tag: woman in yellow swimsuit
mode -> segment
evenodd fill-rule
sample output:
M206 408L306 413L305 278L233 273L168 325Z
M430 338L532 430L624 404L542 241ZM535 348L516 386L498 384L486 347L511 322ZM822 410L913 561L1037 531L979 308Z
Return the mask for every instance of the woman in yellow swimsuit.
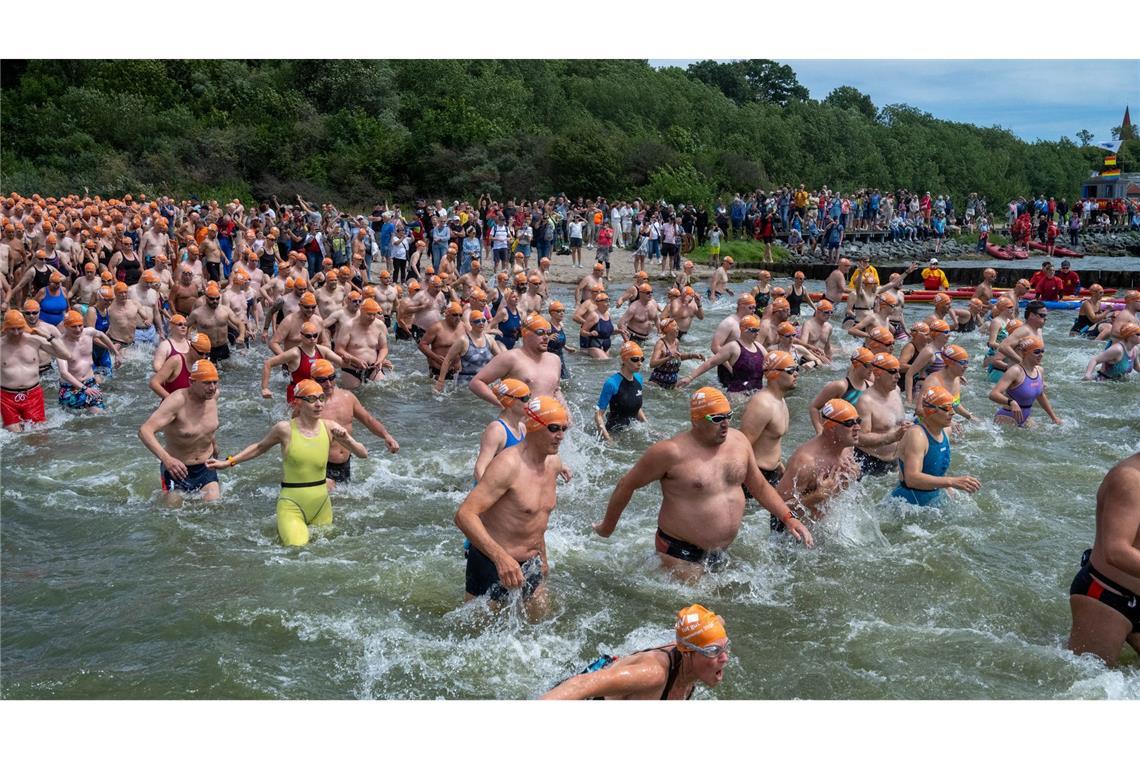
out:
M283 448L283 477L276 505L278 531L283 544L290 546L299 546L309 543L309 525L326 525L332 523L332 507L325 475L330 441L334 439L358 457L367 459L367 450L337 422L319 418L326 398L320 385L309 378L296 384L294 388L296 415L293 419L276 423L262 440L225 459L210 459L206 465L212 469L225 469L260 456L279 443Z

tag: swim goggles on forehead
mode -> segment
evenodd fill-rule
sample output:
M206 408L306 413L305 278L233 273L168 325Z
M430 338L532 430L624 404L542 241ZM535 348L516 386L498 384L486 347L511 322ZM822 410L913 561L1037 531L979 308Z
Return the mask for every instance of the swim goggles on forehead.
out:
M677 636L676 641L679 644L692 649L706 657L711 658L719 657L723 653L728 653L731 648L731 642L727 641L722 645L716 644L701 646L693 642L688 637Z

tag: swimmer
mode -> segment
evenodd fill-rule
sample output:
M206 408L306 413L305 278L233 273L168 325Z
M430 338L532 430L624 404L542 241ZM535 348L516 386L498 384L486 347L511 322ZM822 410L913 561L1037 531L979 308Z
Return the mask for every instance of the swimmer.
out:
M718 371L719 378L727 391L731 393L747 393L759 390L762 386L767 351L759 341L760 321L755 314L748 314L740 320L740 335L738 339L726 342L718 352L703 362L688 375L678 381L677 388L684 388L712 367L724 368L724 373Z
M860 479L867 476L876 477L893 473L896 467L898 442L911 426L911 422L907 419L899 387L900 361L888 353L876 353L871 362L872 385L860 397L855 405L862 421L858 445L853 448L853 455L861 470Z
M864 346L873 353L882 353L893 354L893 349L896 339L888 327L877 325L870 328L864 342Z
M602 388L596 407L594 417L600 435L606 442L613 442L612 434L630 426L633 421L648 422L643 407L643 389L644 381L638 372L643 366L644 354L639 344L630 340L623 344L620 352L621 364L618 372L607 379Z
M549 321L537 314L530 314L524 321L521 334L521 345L495 356L471 379L468 387L478 397L497 406L502 406L489 386L490 382L512 376L526 383L530 388L533 396L546 395L561 399L562 394L559 385L561 377L561 362L558 356L547 351L552 329Z
M547 347L547 351L558 356L561 364L560 376L562 380L567 380L571 376L563 353L576 353L577 349L568 345L564 328L565 306L559 301L553 300L549 302L548 311L552 332L550 340Z
M733 267L735 262L731 256L723 256L721 263L714 271L710 279L706 295L707 295L709 302L716 301L723 292L730 296L734 295L733 291L728 287L729 279L729 270ZM756 303L753 298L753 305Z
M786 351L778 350L769 353L764 366L765 387L751 395L744 411L740 429L752 447L754 458L765 480L773 487L777 485L784 471L782 458L781 443L790 426L790 415L785 398L787 394L795 389L800 370L793 356Z
M583 672L564 681L540 698L544 700L686 700L691 698L698 681L713 689L721 683L729 657L730 645L722 618L696 603L677 612L673 643L636 652L619 658L605 657Z
M447 304L447 299L442 291L443 285L442 279L436 275L431 275L427 281L427 286L410 297L406 306L407 311L412 315L411 335L417 342L421 340L431 326L442 319L441 313ZM409 293L413 292L409 285Z
M260 456L279 444L282 448L283 468L281 488L276 504L278 535L285 546L303 546L311 540L309 526L331 525L333 514L326 473L331 446L335 443L360 458L367 458L368 451L338 421L320 419L327 397L320 384L309 378L296 384L292 393L295 416L275 424L261 441L250 445L237 454L223 459L210 458L206 465L212 470L227 469Z
M780 295L775 295L760 320L760 331L758 339L761 345L765 347L773 347L779 342L778 325L790 320L790 306L786 298ZM782 292L782 288L774 288L772 293L777 294Z
M1087 366L1083 379L1088 380L1098 379L1105 380L1126 380L1132 371L1140 372L1140 325L1129 323L1121 328L1117 337L1111 338L1105 350L1091 358ZM1098 364L1102 366L1096 372L1095 379L1093 374Z
M174 507L181 505L183 493L200 491L204 502L220 499L221 493L217 475L207 464L217 454L216 433L219 423L217 404L218 373L211 361L203 359L191 365L189 386L171 393L139 428L138 436L142 442L160 461L160 478L165 506ZM157 433L163 433L165 445L158 442Z
M305 292L298 301L298 307L282 319L275 329L273 336L268 342L269 349L276 355L300 346L304 341L302 335L304 323L308 323L317 327L318 337L317 342L323 346L329 346L330 343L324 321L317 312L317 302L315 296L309 292Z
M824 298L833 304L841 303L844 295L848 291L847 282L847 273L851 270L852 263L848 258L844 257L838 260L836 267L824 281ZM854 286L850 289L854 291Z
M950 327L944 320L932 317L926 323L929 329L930 341L916 352L905 373L904 400L910 406L915 406L923 381L927 375L940 370L943 365L942 351L946 346L950 338Z
M207 334L211 343L211 351L210 360L215 364L230 357L228 329L232 327L237 332L236 340L239 344L244 341L245 329L244 313L240 315L235 313L230 307L221 303L221 292L216 282L210 281L206 286L204 292L204 302L196 307L187 318L187 325L189 329L197 328Z
M542 277L536 273L532 273L527 278L526 292L520 295L518 302L519 311L523 314L528 314L534 312L541 312L545 298L540 291L543 281Z
M486 333L488 319L483 311L474 311L468 314L469 329L456 340L448 349L440 366L454 366L457 362L460 370L454 374L458 386L467 387L478 372L490 362L493 357L505 351L502 345ZM436 373L433 390L440 393L444 390L446 378ZM553 311L555 301L551 306Z
M1097 492L1095 516L1095 535L1093 545L1082 557L1081 566L1069 589L1072 625L1067 647L1076 654L1093 654L1110 666L1115 665L1125 642L1140 653L1140 453L1136 453L1120 462L1107 473Z
M447 306L444 318L433 323L426 331L418 344L419 349L427 359L430 378L433 382L443 376L445 381L451 379L462 367L458 356L453 356L449 364L444 364L445 359L449 354L449 349L467 334L461 319L464 307L457 301L453 301Z
M869 335L869 331L875 327L881 327L889 331L890 325L890 319L898 303L897 297L890 293L885 292L876 295L874 311L869 313L857 322L851 324L846 331L853 337L866 339Z
M1115 313L1108 305L1101 302L1104 294L1104 289L1099 283L1095 283L1088 288L1088 298L1083 301L1079 309L1078 314L1070 331L1070 336L1081 336L1094 339L1098 334L1102 323L1115 317Z
M1140 324L1140 291L1130 290L1124 296L1124 309L1116 312L1112 320L1101 323L1097 339L1106 340L1113 335L1119 335L1121 328L1127 324Z
M644 348L648 345L651 333L656 330L660 317L660 307L652 296L652 286L648 283L643 283L637 287L638 297L631 302L628 308L619 321L617 327L626 341L634 341Z
M676 300L671 302L662 313L662 317L672 318L677 322L679 339L683 339L690 330L694 319L704 320L703 304L700 297L692 287L686 286L680 292L680 297Z
M399 452L399 444L382 423L365 408L356 395L345 389L336 387L336 369L332 363L324 359L317 359L312 365L311 376L321 387L326 396L326 401L320 415L322 419L334 421L342 426L348 433L352 433L354 421L358 421L375 435L383 440L389 452L394 454ZM325 475L328 487L333 490L335 483L349 482L351 478L351 450L334 438L330 443Z
M812 535L792 513L760 473L750 441L740 431L729 428L732 412L727 398L718 389L705 386L690 396L690 429L649 447L629 472L619 480L609 500L603 519L592 527L599 536L610 537L635 491L659 481L662 497L655 543L657 554L664 567L683 579L696 580L707 570L715 572L727 565L726 551L741 528L745 503L742 486L746 486L763 508L778 518L795 538L813 547Z
M899 483L890 495L917 506L929 506L941 500L944 488L954 488L975 494L980 488L980 482L973 476L947 476L951 462L951 446L947 430L954 414L953 397L950 391L939 386L933 386L926 389L921 396L919 408L919 424L909 429L899 444Z
M498 341L505 350L513 349L518 340L522 323L522 314L518 307L519 296L516 290L507 290L504 295L502 302L489 325L489 331L499 336Z
M347 390L353 390L369 382L373 382L384 378L383 367L392 365L387 360L389 351L386 326L382 318L382 308L373 298L364 298L354 318L348 319L344 329L339 333L336 351L344 363L341 387Z
M156 372L165 365L168 358L176 354L185 354L189 349L187 318L180 314L176 314L169 320L169 329L166 339L157 344L152 359L152 368Z
M482 433L474 466L474 482L478 482L493 458L506 449L521 443L525 436L524 413L525 404L530 400L530 389L525 383L513 378L506 378L494 383L492 388L504 408L498 418L487 425Z
M700 353L684 352L680 349L679 326L676 320L666 317L660 324L659 337L650 359L650 366L652 370L649 381L667 389L676 387L682 362L693 359L703 360L704 356Z
M729 315L722 320L715 331L710 344L711 353L716 355L727 342L739 339L740 335L740 320L748 315L754 315L756 310L756 302L754 297L749 294L745 294L738 299L735 313Z
M1014 303L1003 297L997 300L991 309L990 323L988 328L987 351L982 364L988 375L991 383L996 383L1008 365L997 355L1000 344L1009 336L1008 325L1011 321L1009 316L1014 307Z
M580 280L575 289L575 302L580 304L590 298L594 287L598 287L604 291L604 284L603 280L605 273L605 265L600 262L596 262L591 271Z
M993 287L997 277L997 273L995 269L988 267L983 270L983 280L975 287L974 298L978 299L984 304L988 304L994 299L995 295Z
M580 331L580 339L586 339L586 344L582 347L591 358L598 359L606 359L610 357L608 353L612 344L611 337L615 329L611 314L608 293L600 292L594 296L594 308L586 313Z
M853 457L853 447L859 443L861 419L854 405L840 398L831 398L817 411L823 424L818 434L800 446L789 459L784 473L777 488L778 495L785 503L799 505L792 510L818 521L825 516L828 502L848 488L860 475L860 467Z
M957 317L957 321L953 328L960 333L966 333L975 331L982 324L982 316L988 308L987 303L977 298L971 298L968 304L968 309L964 311L959 309L952 310Z
M51 341L61 340L62 332L54 325L40 320L40 307L38 302L33 299L29 299L24 302L22 314L28 326L34 332ZM39 372L42 377L52 369L52 353L42 348L39 352Z
M186 352L172 351L163 364L151 377L148 387L160 397L164 399L177 390L190 386L190 367L199 360L208 358L211 346L207 335L201 332L196 334L193 340L187 342ZM175 319L181 319L184 326L186 319L177 314ZM174 328L174 321L172 320L172 332Z
M1001 407L995 413L994 421L1001 424L1015 424L1019 427L1030 427L1035 423L1030 418L1034 402L1038 403L1048 415L1054 424L1061 424L1061 420L1055 413L1047 396L1043 369L1041 365L1045 351L1043 340L1035 335L1026 335L1017 344L1021 363L1010 366L989 394L989 398Z
M59 402L62 408L74 411L90 410L95 413L101 413L105 408L103 393L99 385L99 376L94 373L93 345L97 343L106 349L117 353L115 346L105 334L84 324L84 317L77 311L69 310L61 323L64 328L61 343L69 355L68 359L58 359L59 385Z
M262 397L268 399L273 398L273 394L268 386L271 367L283 365L290 374L290 378L286 396L287 403L293 404L293 389L302 380L311 378L311 370L313 362L322 358L327 360L337 367L342 367L344 363L339 355L331 349L318 343L320 332L318 325L312 322L304 322L301 327L301 344L265 360L262 373L261 390Z
M833 303L826 299L822 299L815 306L813 317L804 324L800 338L803 344L814 351L818 355L826 358L825 364L830 365L832 361L832 349L831 338L833 327L829 321L834 311Z
M942 387L949 391L952 397L955 413L963 417L968 421L973 421L974 416L961 402L961 388L964 382L964 377L969 365L970 356L967 350L957 344L949 344L942 349L942 369L929 373L924 380L921 391L924 395L926 390L932 387Z
M59 360L67 361L71 356L61 342L54 337L44 337L33 330L20 312L13 309L5 312L2 329L0 372L0 407L4 429L13 432L22 432L25 428L25 423L41 423L46 420L43 396L39 374L40 351L45 351Z
M527 612L532 618L542 616L546 611L545 581L548 569L545 535L551 513L557 503L556 480L563 468L558 449L570 426L569 414L560 401L548 396L537 396L526 403L523 409L526 431L525 440L494 457L475 486L458 508L454 521L471 543L466 562L465 602L485 595L494 603L505 602L510 591L521 588Z
M824 385L813 400L809 408L809 414L813 427L818 435L824 428L824 421L822 417L822 410L831 399L838 398L853 406L858 402L861 396L873 383L871 368L874 355L871 351L863 347L858 347L850 356L850 368L843 379L833 380Z

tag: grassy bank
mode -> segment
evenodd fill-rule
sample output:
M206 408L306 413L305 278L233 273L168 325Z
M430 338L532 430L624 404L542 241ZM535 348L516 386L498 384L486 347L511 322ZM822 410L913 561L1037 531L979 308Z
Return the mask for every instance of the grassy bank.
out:
M763 264L764 244L754 241L735 240L722 242L720 249L720 257L731 256L737 265L758 266ZM709 264L709 249L707 245L699 245L686 257L697 263L704 264ZM773 243L773 259L777 262L782 262L788 259L789 253L787 248L778 243Z

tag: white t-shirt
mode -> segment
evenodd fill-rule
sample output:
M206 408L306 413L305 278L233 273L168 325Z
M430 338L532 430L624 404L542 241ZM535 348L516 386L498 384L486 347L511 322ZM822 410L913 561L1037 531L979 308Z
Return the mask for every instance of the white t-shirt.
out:
M569 229L569 236L572 238L582 238L582 223L579 221L574 221L569 223L568 227Z

